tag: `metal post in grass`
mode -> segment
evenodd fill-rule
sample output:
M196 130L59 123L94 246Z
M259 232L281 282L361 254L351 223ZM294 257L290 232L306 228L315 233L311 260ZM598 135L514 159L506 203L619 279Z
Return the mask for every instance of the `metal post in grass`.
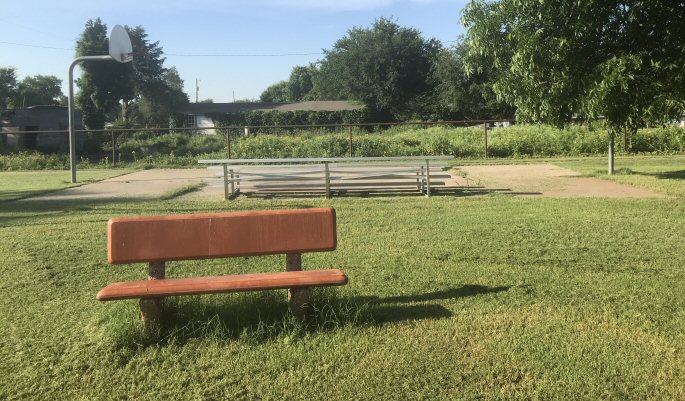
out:
M330 198L331 197L330 184L330 175L329 164L328 162L324 162L325 168L325 194L326 198Z
M116 159L115 161L116 148L115 135L114 130L111 130L112 149L112 161L113 167L116 167Z
M115 25L109 39L109 55L97 56L89 56L79 57L72 61L69 67L68 73L69 85L68 111L69 123L69 141L71 182L76 184L76 147L74 105L73 73L76 65L85 61L105 61L114 60L122 63L126 63L132 61L132 47L130 39L125 29L120 25Z
M488 125L486 121L484 124L484 144L485 158L488 158Z
M229 200L228 180L228 176L227 165L228 164L224 163L222 164L223 168L223 178L224 194L225 200Z
M353 155L353 143L352 130L352 126L349 126L349 156L352 157Z
M309 304L310 292L309 287L304 287L302 288L290 288L288 291L288 301L290 309L294 317L299 321L304 321L306 314L306 310ZM286 254L286 271L302 271L302 258L300 253L295 253L293 254Z
M227 128L226 133L226 144L227 158L230 159L231 157L231 153L230 134L230 128Z
M430 197L430 162L427 158L426 161L426 197Z

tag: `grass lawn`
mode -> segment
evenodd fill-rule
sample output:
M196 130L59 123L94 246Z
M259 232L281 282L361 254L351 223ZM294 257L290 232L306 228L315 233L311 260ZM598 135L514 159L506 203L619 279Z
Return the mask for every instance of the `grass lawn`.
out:
M520 198L500 194L478 197L420 197L263 200L239 198L231 202L209 200L6 202L0 210L0 399L381 399L385 400L524 399L685 399L685 225L684 180L668 176L673 197L662 199L576 199ZM144 278L146 266L107 266L106 261L106 222L111 216L333 206L338 211L338 251L304 255L304 268L340 268L350 276L349 285L331 290L315 290L315 314L307 327L298 326L288 315L284 291L172 298L166 304L167 323L160 332L146 333L140 328L137 301L96 302L95 293L109 282ZM168 276L181 276L283 270L283 256L169 263ZM655 168L645 185L661 185L657 174L678 170L677 165Z
M69 171L42 170L36 171L7 172L7 171L0 172L0 202L19 199L37 195L43 193L97 181L131 172L131 170L113 169L97 169L93 170L77 170L77 184L72 184Z

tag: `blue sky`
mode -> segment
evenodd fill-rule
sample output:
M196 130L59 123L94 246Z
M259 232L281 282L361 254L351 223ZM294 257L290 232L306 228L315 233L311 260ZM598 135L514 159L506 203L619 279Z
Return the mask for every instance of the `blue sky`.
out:
M320 53L322 49L328 49L353 26L369 27L378 17L392 17L401 25L418 29L427 38L435 38L447 45L464 31L459 22L461 11L467 0L253 0L108 0L30 0L22 2L0 0L0 60L0 67L16 66L19 77L38 74L54 75L63 80L63 90L66 95L67 69L74 56L73 47L87 20L99 17L111 28L116 24L135 26L142 25L152 41L159 41L167 56L166 67L176 66L191 100L195 100L195 80L199 78L199 99L212 98L216 102L232 102L234 90L236 99L256 98L268 85L288 78L293 66L309 64L323 57L319 54L300 56L270 57L205 57L181 55L218 54L265 54ZM20 46L15 44L39 46L43 47Z

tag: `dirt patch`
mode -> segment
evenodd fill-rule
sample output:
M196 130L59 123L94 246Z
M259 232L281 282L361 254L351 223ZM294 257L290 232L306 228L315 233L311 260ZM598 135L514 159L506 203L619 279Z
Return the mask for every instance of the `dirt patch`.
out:
M141 171L108 179L95 183L58 191L42 196L25 199L25 201L36 200L58 200L91 199L140 198L157 198L171 191L185 186L191 183L202 182L204 178L209 178L213 174L206 169L156 169Z
M652 198L665 197L665 195L652 191L631 186L590 177L583 177L575 171L548 164L530 164L526 165L463 166L456 168L463 172L468 183L473 186L482 186L492 191L498 191L519 195L553 197L595 197L618 198Z

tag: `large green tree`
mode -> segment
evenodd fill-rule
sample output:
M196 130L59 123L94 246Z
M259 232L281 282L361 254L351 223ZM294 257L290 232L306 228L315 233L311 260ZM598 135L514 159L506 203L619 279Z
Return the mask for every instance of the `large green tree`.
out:
M381 119L397 119L418 117L421 112L420 103L415 100L433 90L430 84L430 70L440 47L436 40L425 40L418 30L400 26L392 20L382 18L375 21L371 28L356 27L348 31L347 35L336 42L331 50L325 52L325 56L315 77L313 86L319 98L360 100Z
M150 126L163 126L168 124L170 116L177 105L188 102L187 96L183 91L183 83L176 69L165 68L164 63L163 50L158 42L150 42L144 28L140 26L127 28L135 55L132 62L124 64L110 61L85 62L81 64L83 70L80 78L77 82L80 90L77 99L78 106L82 109L85 123L89 128L102 128L106 122L117 121L125 126L132 124ZM77 56L108 53L107 27L100 19L89 20L77 43Z
M272 85L271 85L261 93L260 97L260 101L265 102L287 102L289 97L288 88L288 81L280 81Z
M129 117L128 108L134 109L130 114L130 121L148 126L153 125L159 126L168 124L170 116L178 105L188 103L189 99L183 90L183 81L175 68L167 68L163 65L166 59L163 55L163 50L158 41L153 42L149 40L146 31L142 26L132 27L126 26L127 30L131 39L134 52L138 53L131 63L133 68L132 80L133 88L133 98L124 100L122 114L124 123L128 124Z
M14 99L14 107L26 107L38 105L64 105L65 99L61 89L61 80L54 76L37 75L25 77L18 85Z
M463 22L467 29L466 41L469 50L467 61L468 72L480 72L486 67L482 60L488 60L498 72L494 90L501 99L517 107L517 119L563 125L578 117L590 120L604 118L609 134L609 172L613 173L613 144L615 135L625 126L634 130L647 123L663 122L681 115L685 107L685 2L669 0L559 0L555 1L533 0L502 0L491 2L473 0L463 11Z
M12 67L4 67L0 69L0 111L7 109L11 103L16 94L17 82L16 69Z
M113 61L87 61L80 64L81 72L80 78L76 81L79 91L76 101L77 106L82 110L85 125L90 128L96 129L104 127L105 122L115 120L119 114L120 104L121 99L132 99L134 95L134 89L132 77L132 67L130 63L124 64ZM76 50L76 57L108 54L109 43L108 45L107 26L98 18L87 22L84 30L77 41Z
M496 70L485 60L480 64L482 68L478 71L471 74L467 74L464 67L464 56L467 52L467 46L462 42L458 42L453 48L441 50L434 67L433 73L436 89L435 93L439 105L445 109L451 118L472 120L491 119L506 119L514 117L515 109L505 103L499 101L493 89L493 84L496 79Z

